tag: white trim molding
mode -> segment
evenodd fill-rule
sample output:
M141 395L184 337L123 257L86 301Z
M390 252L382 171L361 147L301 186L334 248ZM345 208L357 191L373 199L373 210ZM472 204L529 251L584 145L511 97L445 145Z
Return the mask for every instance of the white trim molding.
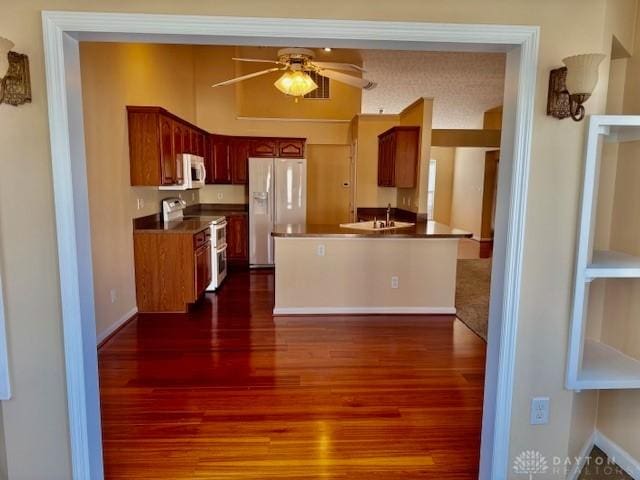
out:
M393 314L398 315L456 315L456 309L452 307L298 307L286 307L282 308L274 308L273 315L365 315L384 314L389 315Z
M640 479L640 461L632 456L623 448L601 432L596 429L594 444L599 448L613 461L634 479Z
M594 430L585 443L582 447L575 460L577 460L567 474L567 480L577 480L579 476L587 462L589 456L595 444L595 442L597 431Z
M502 480L508 477L510 423L520 291L525 216L535 88L539 27L521 25L438 24L434 23L176 15L51 11L43 11L42 18L60 277L66 374L73 475L74 480L101 480L103 476L91 252L86 171L79 72L78 40L87 40L244 45L282 45L313 46L318 44L349 48L377 48L419 50L498 51L507 52L507 67L515 61L517 84L505 99L512 104L512 113L502 134L512 148L513 155L503 155L506 175L499 189L499 196L509 200L502 210L504 221L497 223L497 232L506 240L497 239L492 290L497 303L490 311L490 325L496 325L496 335L489 335L488 356L496 361L487 372L480 476L482 480Z
M2 278L2 273L0 270L0 400L9 400L11 397L11 392L9 368L8 358L7 339L5 319L5 313Z
M97 345L99 345L122 326L130 319L137 314L138 310L137 306L136 306L122 316L115 322L103 331L97 334Z

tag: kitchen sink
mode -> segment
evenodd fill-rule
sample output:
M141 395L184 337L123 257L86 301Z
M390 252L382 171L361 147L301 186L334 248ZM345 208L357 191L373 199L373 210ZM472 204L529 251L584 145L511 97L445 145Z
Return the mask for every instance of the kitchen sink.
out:
M376 227L374 227L374 221L367 221L365 222L360 222L352 223L340 224L341 227L346 228L365 230L372 231L378 231L391 230L405 228L410 227L415 225L414 223L395 221L392 226L379 227L380 221L376 222Z

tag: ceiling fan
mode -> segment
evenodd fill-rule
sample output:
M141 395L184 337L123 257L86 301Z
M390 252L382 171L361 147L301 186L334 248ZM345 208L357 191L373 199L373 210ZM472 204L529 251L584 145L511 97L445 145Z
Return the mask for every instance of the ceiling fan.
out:
M364 78L357 77L343 73L338 70L347 71L365 72L360 66L348 63L322 62L313 60L315 55L312 50L301 48L287 48L278 50L278 60L243 58L232 58L236 61L266 63L278 65L271 68L241 76L212 85L212 87L226 86L252 78L278 71L285 72L274 84L283 93L297 97L305 95L319 87L307 72L315 72L319 75L351 86L367 90L375 88L377 84Z

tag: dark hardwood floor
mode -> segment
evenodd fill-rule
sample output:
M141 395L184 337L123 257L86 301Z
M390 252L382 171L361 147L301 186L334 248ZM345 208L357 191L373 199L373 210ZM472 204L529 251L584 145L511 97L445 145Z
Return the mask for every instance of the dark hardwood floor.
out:
M387 316L347 317L272 317L273 275L268 272L233 272L218 295L210 294L187 315L140 315L100 348L99 354L105 470L107 479L412 479L477 479L485 353L485 343L453 317Z

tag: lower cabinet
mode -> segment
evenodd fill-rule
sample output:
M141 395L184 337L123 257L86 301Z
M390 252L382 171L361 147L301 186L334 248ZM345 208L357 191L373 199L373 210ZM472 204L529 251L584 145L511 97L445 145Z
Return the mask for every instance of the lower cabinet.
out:
M248 252L248 216L241 214L234 215L232 214L227 216L227 257L230 264L243 265L248 264L249 257Z
M195 265L195 293L196 297L200 296L211 282L212 278L212 273L211 268L212 264L211 259L212 261L211 243L209 241L195 251L195 257L194 261Z
M137 302L139 312L186 312L190 304L197 300L209 284L212 278L211 265L211 250L210 231L208 227L194 234L140 231L134 231L134 254Z

